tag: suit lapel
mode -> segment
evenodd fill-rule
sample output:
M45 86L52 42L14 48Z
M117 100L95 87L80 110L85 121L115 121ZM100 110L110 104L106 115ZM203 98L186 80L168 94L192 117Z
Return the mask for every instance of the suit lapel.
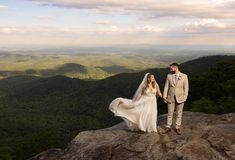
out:
M181 81L182 77L182 75L180 71L179 76L177 82L178 85L179 81Z
M172 75L171 78L172 76L172 81L174 86L176 87L179 82L182 78L182 75L180 71L179 76L177 82L175 81L175 77L174 76L176 75L172 74Z
M176 85L174 78L174 74L171 75L172 83L175 87Z

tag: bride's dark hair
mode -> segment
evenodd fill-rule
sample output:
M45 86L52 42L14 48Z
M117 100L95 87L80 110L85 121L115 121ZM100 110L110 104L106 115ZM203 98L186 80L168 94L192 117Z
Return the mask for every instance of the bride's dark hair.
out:
M155 76L151 73L150 72L147 76L147 81L146 79L147 82L145 88L146 90L150 81L148 80L152 77L150 76ZM152 83L153 88L157 87L156 86L156 81L155 79Z

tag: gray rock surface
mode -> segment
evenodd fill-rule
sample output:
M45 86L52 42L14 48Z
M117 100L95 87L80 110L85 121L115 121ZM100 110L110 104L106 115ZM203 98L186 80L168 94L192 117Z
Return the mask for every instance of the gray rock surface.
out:
M127 129L123 122L112 127L98 130L85 131L78 134L72 141L65 150L59 149L51 149L41 153L30 159L33 160L176 160L180 159L185 160L229 160L235 159L235 113L231 113L222 115L216 115L193 112L184 112L183 114L182 135L177 135L173 129L169 134L163 135L156 133L132 132ZM158 117L158 131L162 131L166 122L166 115L162 115Z

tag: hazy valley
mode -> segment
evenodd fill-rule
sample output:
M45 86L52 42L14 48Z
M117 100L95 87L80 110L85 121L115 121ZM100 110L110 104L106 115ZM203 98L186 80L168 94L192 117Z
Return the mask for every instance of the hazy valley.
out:
M109 47L73 48L57 48L59 49L51 48L45 49L35 48L27 49L5 50L0 51L0 78L4 78L19 75L30 75L44 77L48 77L58 75L64 75L68 77L86 80L93 80L102 79L121 73L132 73L151 68L162 68L166 67L171 63L176 61L180 63L204 56L218 54L235 55L232 50L225 51L221 50L217 51L211 50L200 50L178 49L172 49L160 48L152 46L118 46L114 47Z

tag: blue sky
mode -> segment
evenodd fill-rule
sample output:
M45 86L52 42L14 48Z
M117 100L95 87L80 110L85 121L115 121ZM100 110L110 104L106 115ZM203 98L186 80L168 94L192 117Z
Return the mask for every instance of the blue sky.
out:
M128 1L124 0L59 0L0 0L0 45L62 45L66 46L73 45L101 45L124 44L148 44L165 45L178 44L182 45L187 44L199 45L203 44L208 45L235 45L235 0L132 0Z

